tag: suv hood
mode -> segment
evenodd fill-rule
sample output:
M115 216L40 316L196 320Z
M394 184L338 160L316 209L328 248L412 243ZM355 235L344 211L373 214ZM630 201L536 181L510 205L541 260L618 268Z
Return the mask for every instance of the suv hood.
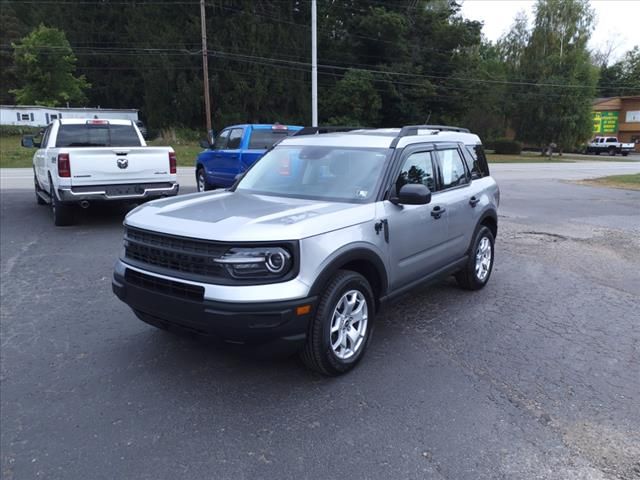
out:
M134 209L126 217L125 224L133 227L187 237L223 241L263 241L296 240L320 234L373 220L375 215L375 207L373 203L363 204L328 202L233 192L222 191L191 194L154 201Z

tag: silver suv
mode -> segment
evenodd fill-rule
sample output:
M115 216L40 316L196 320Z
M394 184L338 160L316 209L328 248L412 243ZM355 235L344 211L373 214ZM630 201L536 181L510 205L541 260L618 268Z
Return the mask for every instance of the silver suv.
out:
M258 349L299 351L306 366L329 376L350 370L362 357L372 337L376 313L384 303L418 285L453 274L462 288L474 290L484 287L493 269L499 190L490 174L479 137L465 129L440 126L412 126L399 129L357 130L327 133L309 127L279 143L243 174L232 188L153 201L130 211L125 220L124 252L114 268L113 290L143 321L158 327L210 335L232 343L252 344Z

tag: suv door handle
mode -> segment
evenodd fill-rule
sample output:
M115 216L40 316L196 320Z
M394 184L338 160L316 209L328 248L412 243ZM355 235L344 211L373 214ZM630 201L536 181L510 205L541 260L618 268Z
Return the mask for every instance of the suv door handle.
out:
M472 206L470 207L475 207L480 201L480 199L474 196L472 196L469 201L469 204Z
M435 206L431 212L431 216L437 219L441 218L442 214L446 212L446 209L442 207L438 206Z

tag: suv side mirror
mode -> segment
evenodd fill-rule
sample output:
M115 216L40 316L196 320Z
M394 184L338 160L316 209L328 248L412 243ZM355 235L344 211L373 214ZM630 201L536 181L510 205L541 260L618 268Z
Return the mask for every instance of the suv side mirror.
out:
M423 184L405 184L400 189L397 196L393 196L388 200L397 205L424 205L431 202L431 193L428 187Z
M213 146L209 143L209 141L205 139L201 139L199 143L200 147L204 149L209 149Z
M21 146L27 148L40 148L41 144L40 142L35 142L34 140L34 136L30 135L26 135L22 137L21 142Z

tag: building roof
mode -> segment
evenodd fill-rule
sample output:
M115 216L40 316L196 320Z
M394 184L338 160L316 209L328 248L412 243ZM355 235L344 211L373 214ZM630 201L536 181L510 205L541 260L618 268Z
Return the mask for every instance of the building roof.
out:
M90 107L50 107L38 105L0 105L0 108L5 109L30 109L45 110L68 111L88 111L95 112L93 111L116 112L138 112L138 109L124 109L112 108Z

